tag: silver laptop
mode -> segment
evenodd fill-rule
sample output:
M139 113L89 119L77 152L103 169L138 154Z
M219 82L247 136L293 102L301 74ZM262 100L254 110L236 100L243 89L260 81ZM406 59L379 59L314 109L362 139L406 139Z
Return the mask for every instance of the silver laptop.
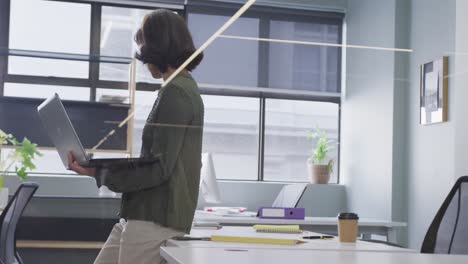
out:
M82 145L70 120L62 103L58 94L55 94L43 102L38 108L38 113L46 131L56 148L65 167L69 169L67 156L70 151L81 166L92 167L119 165L127 165L133 162L132 166L137 166L158 161L158 158L127 158L105 159L90 159Z

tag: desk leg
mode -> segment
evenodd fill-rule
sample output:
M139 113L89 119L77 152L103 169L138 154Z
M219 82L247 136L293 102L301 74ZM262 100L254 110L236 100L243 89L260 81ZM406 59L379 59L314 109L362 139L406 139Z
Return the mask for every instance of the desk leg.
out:
M387 242L394 243L394 244L398 244L397 237L397 232L396 228L388 227L387 232Z

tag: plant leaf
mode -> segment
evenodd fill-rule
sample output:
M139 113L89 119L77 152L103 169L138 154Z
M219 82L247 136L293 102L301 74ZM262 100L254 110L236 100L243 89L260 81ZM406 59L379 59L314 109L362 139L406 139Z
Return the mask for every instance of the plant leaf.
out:
M19 170L17 167L15 171L19 178L24 181L27 178L26 167L21 167Z
M15 171L18 177L22 180L25 181L28 175L27 171L34 170L36 167L32 160L37 156L42 156L42 153L39 152L37 148L37 144L32 143L29 139L25 138L20 142L17 139L10 135L6 135L8 136L8 140L13 146L17 147L14 151L10 153L7 157L8 162L1 163L2 167L6 164L15 164Z

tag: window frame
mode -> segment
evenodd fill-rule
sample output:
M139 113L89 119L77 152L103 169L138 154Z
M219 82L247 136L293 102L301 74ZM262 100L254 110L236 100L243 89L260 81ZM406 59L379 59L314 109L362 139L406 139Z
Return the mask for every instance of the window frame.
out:
M102 14L102 7L107 6L144 9L154 9L154 4L150 6L132 5L117 3L69 0L57 0L63 2L78 3L90 5L91 9L90 34L90 50L88 55L83 55L89 63L89 69L88 78L77 78L17 75L8 73L8 56L18 56L10 53L8 48L10 21L10 0L0 1L0 43L0 96L4 96L4 83L35 84L69 86L90 88L90 101L96 101L96 93L98 88L125 90L128 89L128 82L104 80L100 80L100 63L103 62L100 57ZM258 98L260 102L259 117L259 136L258 169L257 181L264 181L265 129L266 99L278 99L323 102L337 103L338 107L337 183L340 183L340 157L341 123L342 63L342 49L338 49L338 67L337 78L338 92L334 93L260 88L253 90L236 90L223 87L216 88L200 86L201 94L210 95L246 97ZM343 42L343 33L344 13L302 10L265 6L252 6L243 16L259 19L259 37L268 38L270 34L270 20L314 23L312 22L334 22L330 23L338 26L339 43ZM201 0L194 0L186 4L183 9L170 9L185 18L189 24L189 13L195 13L211 15L224 15L231 16L241 5L236 3L212 2ZM258 87L269 87L269 42L259 42ZM161 88L160 84L137 82L136 91L155 91ZM62 54L63 57L72 56L77 54ZM118 59L131 61L131 58L116 58ZM276 182L294 182L285 180ZM228 181L237 181L235 178ZM293 15L295 20L290 20Z
M4 92L4 88L5 78L8 72L8 57L5 52L2 52L2 50L8 50L9 40L10 14L10 0L5 1L0 1L0 96L3 96Z
M279 99L336 103L338 106L338 128L337 169L337 183L340 183L340 151L341 129L341 96L337 97L325 92L298 92L295 90L278 92L275 88L270 91L228 91L222 88L217 89L200 87L201 92L205 94L229 96L252 97L259 98L260 102L259 117L259 133L258 172L257 181L270 182L264 179L265 136L265 125L266 103L266 99ZM344 14L335 12L310 11L261 6L253 6L242 16L245 17L259 19L259 38L270 38L270 23L272 20L281 21L291 21L290 15L294 15L294 22L335 22L330 24L338 25L338 43L342 43L343 39L343 32ZM231 16L242 5L231 3L214 3L201 0L193 0L194 4L190 3L187 6L185 20L189 23L189 14L192 13L208 15L218 15ZM269 87L269 42L260 41L259 44L258 87ZM339 61L337 76L338 91L336 94L341 95L342 87L342 50L338 48L338 63ZM283 181L273 181L276 182L295 182L294 181ZM216 8L212 7L216 4Z
M6 6L1 10L8 14L2 14L2 25L6 25L0 30L0 56L5 58L0 64L0 96L4 96L4 83L37 84L48 85L71 86L77 87L90 88L90 101L96 101L96 92L98 88L128 90L128 82L107 80L100 79L100 62L116 63L114 61L120 64L130 64L132 59L123 57L100 56L101 31L102 19L102 7L106 6L143 9L152 10L155 6L145 6L103 2L83 1L58 1L62 2L77 3L90 6L91 17L90 24L90 47L89 54L72 54L52 52L40 52L17 50L9 50L10 6L10 0L0 2ZM72 60L88 61L89 67L88 78L53 77L43 76L37 76L22 74L12 74L8 73L8 60L9 56L21 56L63 60L70 60L71 57L76 57ZM145 82L136 82L136 89L143 91L155 91L160 89L160 84L149 83ZM185 17L185 10L171 9L171 10ZM23 54L30 52L28 56ZM22 53L23 55L17 55Z

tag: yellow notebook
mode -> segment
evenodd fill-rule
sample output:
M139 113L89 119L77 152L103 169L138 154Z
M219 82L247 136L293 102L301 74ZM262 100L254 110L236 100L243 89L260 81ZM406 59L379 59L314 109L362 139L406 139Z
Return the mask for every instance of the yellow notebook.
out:
M300 225L254 225L253 227L257 232L276 233L302 233L302 231L299 226Z
M247 237L229 236L219 236L213 235L215 236L211 236L211 241L218 242L224 242L245 243L260 244L281 245L293 245L305 243L305 242L298 240L294 239L272 238Z

